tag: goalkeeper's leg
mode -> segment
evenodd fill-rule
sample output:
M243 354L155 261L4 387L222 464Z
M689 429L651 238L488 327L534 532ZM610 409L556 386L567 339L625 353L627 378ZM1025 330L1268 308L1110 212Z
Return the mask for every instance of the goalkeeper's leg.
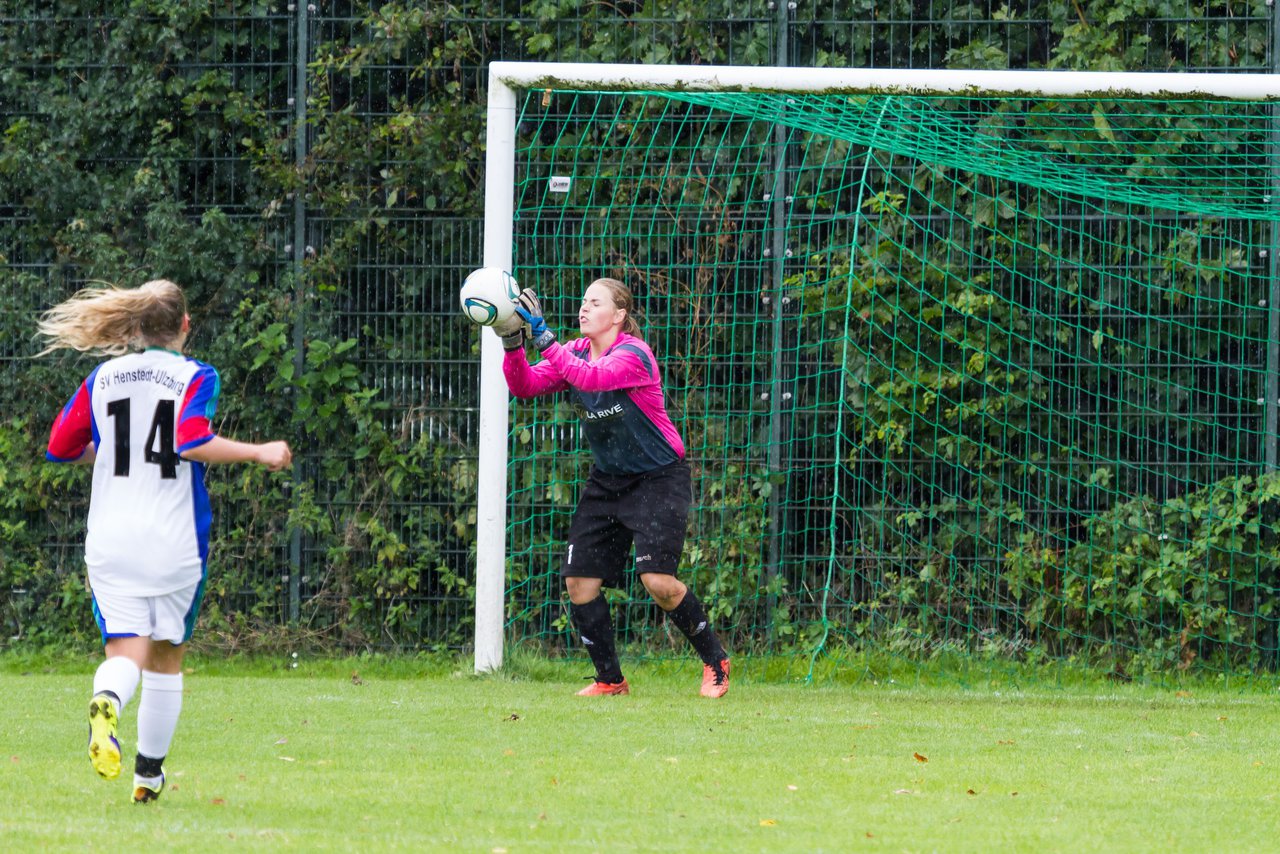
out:
M671 621L689 640L704 663L703 681L700 691L701 695L716 698L727 693L730 663L723 646L711 626L709 617L696 595L674 576L661 573L645 573L640 576L646 588Z
M580 577L567 577L565 581L570 597L570 608L571 620L590 656L596 671L595 682L578 693L583 696L629 694L629 688L622 674L616 650L615 634L607 601L600 592L602 584L600 579Z
M621 587L622 573L630 555L631 537L617 522L614 496L595 480L594 474L586 485L571 523L561 572L570 600L571 620L593 662L596 672L594 683L578 693L583 696L619 695L629 693L629 686L623 677L616 650L615 635L608 603L601 592L603 586Z

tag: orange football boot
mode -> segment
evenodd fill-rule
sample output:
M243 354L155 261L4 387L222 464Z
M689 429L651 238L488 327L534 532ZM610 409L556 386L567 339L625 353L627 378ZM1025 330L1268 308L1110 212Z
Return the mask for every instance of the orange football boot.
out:
M595 681L589 686L577 692L577 696L594 696L629 695L629 685L624 678L623 681L617 684Z
M705 665L700 692L702 696L712 698L722 697L729 689L730 660L726 658L714 665Z

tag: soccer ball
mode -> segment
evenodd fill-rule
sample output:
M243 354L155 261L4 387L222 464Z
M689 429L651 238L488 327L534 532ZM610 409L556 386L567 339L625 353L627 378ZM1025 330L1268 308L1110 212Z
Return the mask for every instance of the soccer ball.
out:
M486 267L475 270L466 277L460 292L460 302L464 315L474 323L485 326L491 326L512 317L515 307L514 299L520 295L519 285L510 273L495 267Z

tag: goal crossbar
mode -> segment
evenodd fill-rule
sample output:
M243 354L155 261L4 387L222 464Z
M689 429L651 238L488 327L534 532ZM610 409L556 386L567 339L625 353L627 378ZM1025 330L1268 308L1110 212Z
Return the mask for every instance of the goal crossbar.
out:
M1021 95L1083 97L1105 93L1108 97L1183 98L1280 101L1280 75L1260 74L919 69L789 68L729 66L648 66L625 64L494 62L489 67L489 88L530 89L653 90L892 94L1017 96Z

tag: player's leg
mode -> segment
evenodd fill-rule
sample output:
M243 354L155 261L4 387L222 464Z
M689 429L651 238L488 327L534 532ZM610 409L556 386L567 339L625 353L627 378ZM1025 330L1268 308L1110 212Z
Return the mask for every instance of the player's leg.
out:
M182 665L187 643L193 629L203 590L202 583L190 588L160 597L154 597L156 624L150 641L148 658L142 674L142 692L137 715L138 739L135 767L133 799L135 803L144 803L156 800L165 786L163 764L168 754L182 709L184 691Z
M701 602L691 590L674 576L657 572L641 574L640 578L646 589L664 611L668 619L687 637L704 664L701 694L713 698L723 696L728 691L730 662L721 642L710 624L710 620Z
M181 666L186 644L175 644L168 640L153 640L147 667L142 674L142 691L137 713L138 739L134 773L134 802L143 803L158 799L165 782L163 763L168 754L181 712L183 699L183 677Z
M570 527L565 558L561 570L570 600L570 620L592 660L596 672L593 684L577 693L584 696L629 694L629 686L622 673L616 649L615 634L608 603L601 591L605 583L616 585L631 541L625 531L620 529L613 518L610 495L592 481L588 481Z
M104 659L94 673L93 692L88 708L89 728L88 754L95 771L105 779L113 779L119 775L122 754L117 735L120 716L137 689L148 646L149 616L143 598L93 595L93 613L104 642Z
M629 686L622 673L616 650L615 635L608 603L601 592L602 580L597 578L566 577L565 581L570 600L571 621L593 662L595 673L593 684L577 692L583 696L613 695L629 693Z
M680 562L692 493L689 467L681 462L649 474L638 483L622 505L621 521L633 531L636 549L636 564L642 583L673 624L687 637L704 664L701 694L710 697L721 697L728 691L729 660L704 608L694 593L675 576Z

